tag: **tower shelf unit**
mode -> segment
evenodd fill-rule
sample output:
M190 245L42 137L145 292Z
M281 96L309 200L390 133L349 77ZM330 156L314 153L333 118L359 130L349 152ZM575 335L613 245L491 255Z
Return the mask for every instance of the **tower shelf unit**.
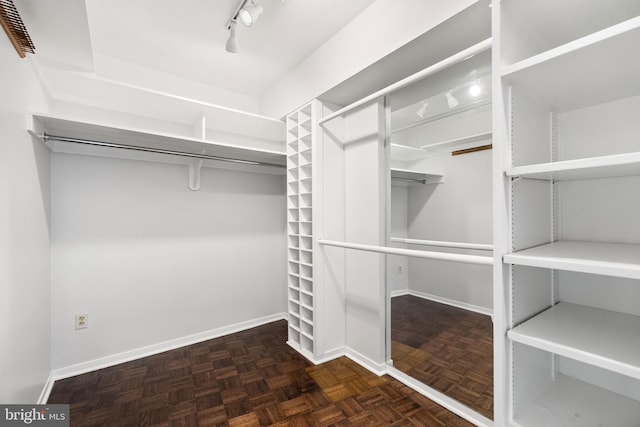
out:
M504 353L506 407L499 416L505 425L530 426L640 426L640 309L627 302L640 299L640 172L640 79L640 64L633 52L640 50L640 3L628 0L603 3L595 0L558 2L548 1L504 0L494 4L493 23L496 81L493 99L500 100L494 115L500 134L493 137L502 154L498 163L499 190L508 215L500 226L505 239L498 293L504 295L506 339Z
M313 130L317 116L315 103L309 103L286 117L287 138L287 174L288 232L288 270L289 280L288 284L289 314L288 344L313 361L315 353L315 309L313 263L313 202L314 144L315 134Z

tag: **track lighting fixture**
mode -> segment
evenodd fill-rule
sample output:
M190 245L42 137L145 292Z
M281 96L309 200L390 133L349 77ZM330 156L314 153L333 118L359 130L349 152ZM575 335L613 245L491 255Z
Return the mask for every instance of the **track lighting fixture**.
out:
M256 4L254 0L249 0L239 11L238 17L243 24L248 27L252 26L257 20L263 9L262 5Z
M227 22L226 27L230 32L225 48L226 51L235 54L239 52L239 46L237 36L237 31L236 27L238 20L248 27L254 25L263 10L263 7L255 2L255 0L240 0L233 14Z
M447 104L451 110L459 105L459 101L452 95L451 91L450 91L446 93Z
M226 43L225 50L230 53L237 54L239 51L239 46L237 36L237 32L236 28L237 22L234 18L229 25L229 30L230 32L229 37Z

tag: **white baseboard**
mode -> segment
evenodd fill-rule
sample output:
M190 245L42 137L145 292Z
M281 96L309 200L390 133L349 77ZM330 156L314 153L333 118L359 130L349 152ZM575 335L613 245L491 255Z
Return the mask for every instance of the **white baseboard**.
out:
M494 427L494 422L452 398L430 387L397 369L387 365L387 374L414 390L459 416L479 427Z
M387 365L384 363L379 363L375 362L367 357L356 351L350 348L346 348L346 357L357 363L362 366L366 369L379 376L386 374L387 370Z
M408 290L410 289L404 289L400 290L396 290L391 292L390 295L391 298L406 295L408 295L410 291Z
M48 400L50 394L55 380L54 379L53 372L50 372L47 380L44 385L43 389L36 403L39 404L46 404Z
M488 308L479 306L446 298L422 292L413 290L409 290L407 294L414 296L436 302L459 308L475 312L486 315L491 316L493 315L493 310Z
M231 334L259 326L279 320L287 320L287 313L281 313L272 315L202 332L156 344L135 349L64 367L52 370L52 377L54 381L112 366L122 363L189 345Z
M314 358L314 364L318 365L321 364L325 363L343 356L345 356L346 352L344 347L340 347L335 349L325 352L323 356L319 358Z

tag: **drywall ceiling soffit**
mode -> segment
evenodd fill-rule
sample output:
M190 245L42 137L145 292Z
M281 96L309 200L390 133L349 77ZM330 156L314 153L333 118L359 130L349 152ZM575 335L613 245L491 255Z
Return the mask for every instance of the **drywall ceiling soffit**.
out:
M87 10L94 52L97 57L110 57L140 66L241 94L258 97L283 75L329 39L375 0L338 0L306 1L258 0L264 7L264 11L252 29L238 25L240 55L227 54L224 48L228 35L225 25L238 4L238 0L187 0L179 2L167 0L87 0Z
M491 37L491 23L489 1L481 0L416 38L395 51L319 96L322 101L336 105L344 106L386 87L398 81L446 58L466 48Z

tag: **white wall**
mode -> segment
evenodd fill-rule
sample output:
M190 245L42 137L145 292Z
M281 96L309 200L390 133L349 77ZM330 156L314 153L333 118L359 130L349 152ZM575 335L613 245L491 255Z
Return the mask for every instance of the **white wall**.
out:
M282 176L203 168L200 191L189 191L187 168L183 166L139 161L54 153L52 164L52 217L53 367L57 369L239 323L286 312L285 182ZM89 327L83 330L73 330L75 313L88 313Z
M445 176L444 184L415 186L409 188L408 203L408 238L491 244L492 240L492 197L491 172L492 168L491 149L479 152L457 156L446 153L429 158L413 168L425 171L436 169ZM492 309L492 271L490 267L410 258L409 263L409 286L410 290L432 295L462 303L487 309ZM491 256L489 252L468 251L463 253ZM419 249L430 249L423 246Z
M49 153L41 143L33 140L26 131L28 112L34 108L45 112L47 107L29 59L20 59L3 33L0 38L0 123L0 403L33 403L38 400L49 375L51 355L50 302L49 210Z
M391 203L390 210L391 214L390 223L390 237L402 237L406 238L408 233L407 219L408 197L408 187L391 184ZM408 277L408 257L404 256L387 255L387 284L392 296L406 294L409 288ZM406 244L394 243L390 243L392 247L406 248Z

